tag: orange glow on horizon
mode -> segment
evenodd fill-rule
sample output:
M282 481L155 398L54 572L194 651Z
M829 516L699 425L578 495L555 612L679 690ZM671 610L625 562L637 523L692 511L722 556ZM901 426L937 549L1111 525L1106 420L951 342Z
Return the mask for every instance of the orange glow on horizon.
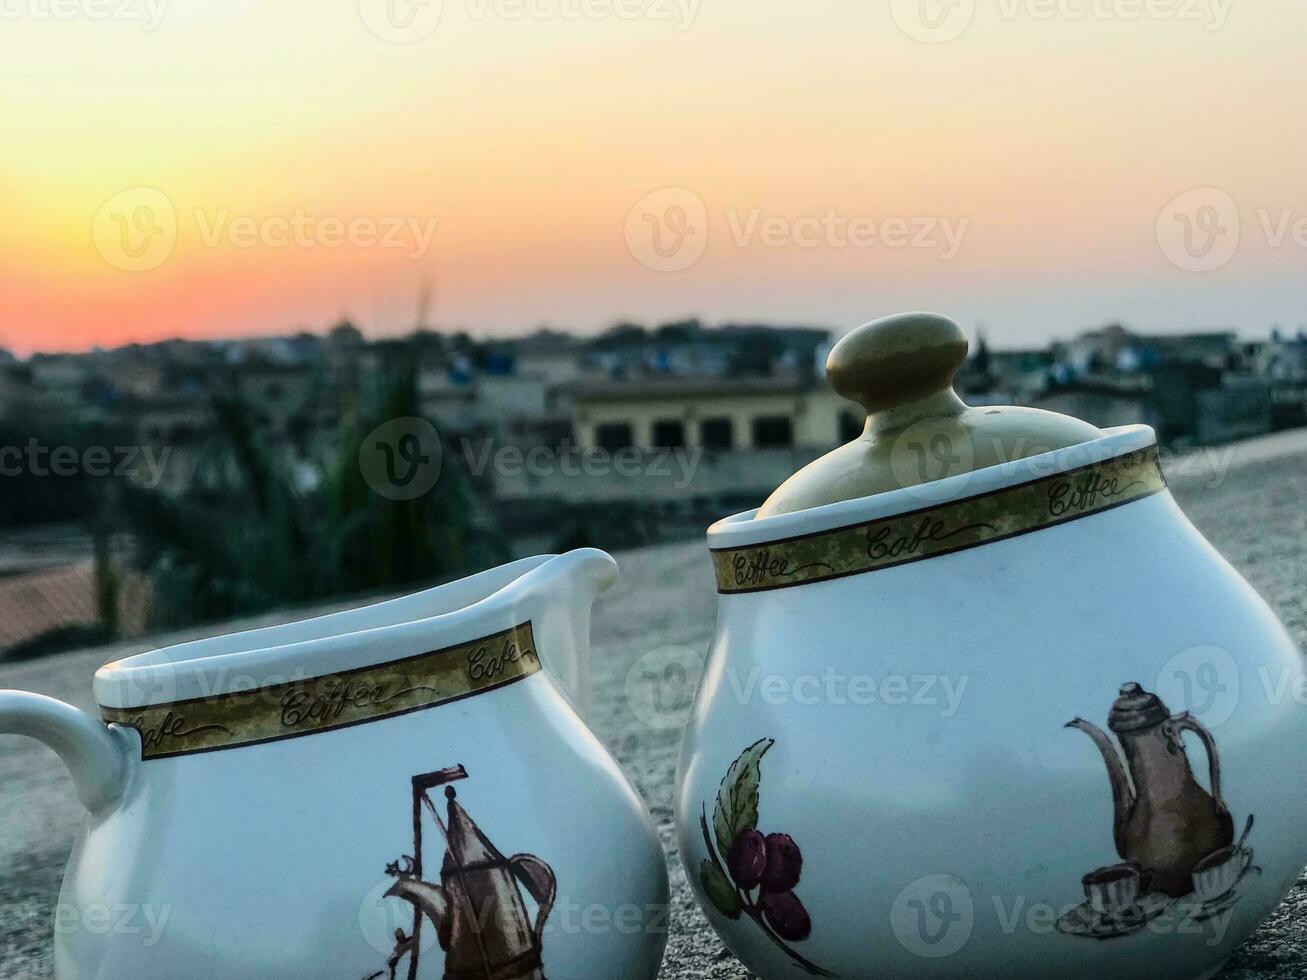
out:
M154 1L158 24L40 17L25 3L3 25L6 152L0 160L0 345L22 353L178 337L227 337L323 328L347 316L374 334L407 330L425 286L435 290L428 323L508 335L549 323L590 331L620 318L760 319L845 326L899 308L934 307L986 328L994 343L1026 344L1118 317L1155 330L1231 325L1253 332L1302 322L1298 286L1307 249L1265 230L1287 212L1290 223L1307 215L1307 192L1300 187L1307 66L1295 51L1307 10L1292 0L1200 0L1205 19L1035 16L1020 3L977 3L970 27L946 43L915 41L886 2L821 8L785 0L731 6L707 0L645 0L640 17L577 17L573 0L537 0L513 20L500 0L444 0L438 24L412 43L391 43L368 26L380 8L371 0L334 5ZM1236 202L1244 239L1228 264L1201 274L1178 267L1158 241L1167 203L1193 187L1215 187ZM707 224L702 256L684 268L661 272L629 235L643 227L633 208L659 188L680 189ZM937 224L915 244L886 245L898 222ZM877 243L852 247L841 238L856 221L875 228ZM797 240L812 221L823 228L815 246Z

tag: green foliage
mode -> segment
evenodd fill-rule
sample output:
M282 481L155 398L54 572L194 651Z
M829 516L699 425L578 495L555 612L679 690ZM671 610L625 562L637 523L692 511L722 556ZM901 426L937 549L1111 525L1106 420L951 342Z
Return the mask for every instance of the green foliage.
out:
M155 587L154 626L164 628L239 616L330 597L398 589L434 579L453 577L506 559L506 547L479 507L465 476L456 466L445 466L434 489L414 500L390 500L370 490L358 463L358 451L365 434L383 420L419 415L415 371L408 365L392 378L372 419L359 419L357 411L346 411L333 448L321 465L321 480L310 490L302 490L261 439L248 408L229 398L214 405L218 428L208 462L217 477L197 480L182 497L128 487L120 499L121 515L137 540L137 563L151 575Z
M94 511L95 483L79 465L63 476L51 470L50 453L56 448L74 452L80 461L88 445L99 442L90 434L74 430L31 412L24 411L0 419L0 526L18 527L45 523L81 520L88 511Z
M741 916L742 907L739 896L723 870L716 864L709 860L704 860L701 865L700 880L706 894L715 908L724 915L733 920L737 919Z
M757 829L759 813L759 793L761 778L761 759L774 744L773 739L761 739L743 752L731 765L720 786L713 818L713 824L719 850L724 856L729 852L732 844L742 831Z

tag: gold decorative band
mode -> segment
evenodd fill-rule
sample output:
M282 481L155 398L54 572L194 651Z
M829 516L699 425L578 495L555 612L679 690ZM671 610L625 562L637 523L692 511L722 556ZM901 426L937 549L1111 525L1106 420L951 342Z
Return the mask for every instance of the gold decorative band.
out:
M513 628L466 643L397 660L334 674L268 685L257 689L131 709L100 707L102 719L134 728L141 734L143 759L149 760L234 748L329 731L429 708L495 689L525 678L541 670L530 621Z
M888 568L997 541L1089 516L1161 491L1166 486L1155 445L1097 463L973 497L871 521L754 546L715 549L711 552L720 594L745 593L799 585Z

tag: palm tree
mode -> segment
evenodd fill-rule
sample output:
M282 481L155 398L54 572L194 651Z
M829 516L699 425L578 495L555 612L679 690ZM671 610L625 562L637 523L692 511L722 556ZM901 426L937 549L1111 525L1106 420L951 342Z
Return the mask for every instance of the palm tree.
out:
M215 401L216 427L209 480L198 480L180 497L137 487L124 488L118 506L137 543L135 562L152 576L155 590L153 624L161 629L238 616L334 596L396 589L420 581L453 576L505 559L506 545L475 497L466 476L455 466L444 466L434 490L413 500L390 500L371 490L360 468L358 450L365 434L381 420L420 416L415 373L411 359L388 379L376 416L366 422L347 410L315 488L303 490L260 438L247 405L229 397Z

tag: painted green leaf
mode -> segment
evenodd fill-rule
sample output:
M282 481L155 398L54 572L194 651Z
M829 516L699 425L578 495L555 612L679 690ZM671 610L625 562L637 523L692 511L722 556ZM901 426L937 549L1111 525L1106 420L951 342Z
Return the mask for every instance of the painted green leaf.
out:
M700 875L702 885L709 899L717 910L732 920L738 919L741 913L741 906L738 895L722 869L709 860L703 860Z
M765 738L758 741L743 752L730 767L720 786L713 816L714 831L721 856L725 860L737 836L743 831L757 828L761 772L760 767L761 758L774 744L774 740Z

